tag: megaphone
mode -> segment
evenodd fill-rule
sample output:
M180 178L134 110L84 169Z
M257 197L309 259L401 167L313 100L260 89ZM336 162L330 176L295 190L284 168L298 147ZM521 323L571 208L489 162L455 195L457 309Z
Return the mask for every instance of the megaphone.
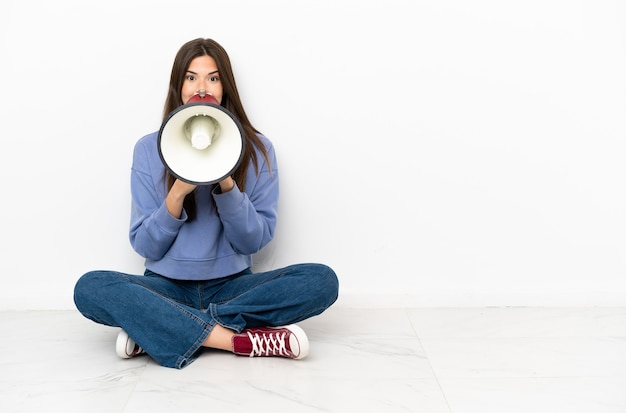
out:
M158 134L158 147L159 155L166 169L175 177L185 182L197 185L207 185L216 183L231 175L239 165L243 157L245 141L243 129L232 113L220 106L213 96L202 91L191 97L188 102L171 112L163 122Z

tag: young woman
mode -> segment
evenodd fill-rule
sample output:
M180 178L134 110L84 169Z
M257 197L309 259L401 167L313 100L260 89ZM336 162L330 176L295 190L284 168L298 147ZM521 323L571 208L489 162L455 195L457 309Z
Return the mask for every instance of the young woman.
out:
M116 346L117 354L126 358L146 353L162 366L180 369L194 361L205 347L219 349L247 356L278 356L300 359L308 354L309 346L306 334L295 323L321 313L334 303L338 294L338 280L333 270L324 264L298 264L266 272L253 273L251 255L258 252L272 240L277 218L278 188L278 168L274 150L270 141L251 125L241 102L228 55L218 43L210 39L196 39L183 44L174 60L163 119L197 93L209 93L240 121L245 137L243 159L232 175L213 185L193 185L174 177L164 166L158 152L158 131L147 135L136 143L131 174L132 205L130 231L131 243L136 252L146 259L144 275L134 275L111 271L94 271L84 274L77 282L74 293L75 305L84 316L100 324L121 327Z

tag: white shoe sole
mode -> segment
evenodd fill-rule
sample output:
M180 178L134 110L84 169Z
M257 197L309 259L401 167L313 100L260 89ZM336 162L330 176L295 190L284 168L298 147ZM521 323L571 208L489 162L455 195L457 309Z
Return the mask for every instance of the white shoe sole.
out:
M116 353L120 358L128 359L133 357L132 353L135 347L135 343L128 335L124 330L121 330L118 335L116 342Z

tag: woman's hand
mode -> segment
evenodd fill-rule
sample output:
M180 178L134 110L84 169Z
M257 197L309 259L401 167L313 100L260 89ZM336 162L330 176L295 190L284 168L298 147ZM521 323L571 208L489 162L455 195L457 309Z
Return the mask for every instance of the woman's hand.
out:
M183 206L184 201L185 197L195 189L197 185L190 184L183 181L177 179L172 186L166 198L165 202L169 213L174 217L178 219L181 217Z

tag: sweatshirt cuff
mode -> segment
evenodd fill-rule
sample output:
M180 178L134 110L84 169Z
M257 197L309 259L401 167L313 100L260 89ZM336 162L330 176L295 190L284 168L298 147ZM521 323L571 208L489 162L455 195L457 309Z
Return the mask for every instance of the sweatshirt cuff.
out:
M227 211L237 209L243 201L244 197L243 193L240 191L236 183L235 183L234 187L229 191L223 194L220 190L219 185L217 185L212 194L217 206L219 211Z
M156 221L163 230L168 233L177 233L181 226L184 224L188 217L186 211L183 209L180 220L172 216L167 209L164 201L161 206L157 211L156 216Z

